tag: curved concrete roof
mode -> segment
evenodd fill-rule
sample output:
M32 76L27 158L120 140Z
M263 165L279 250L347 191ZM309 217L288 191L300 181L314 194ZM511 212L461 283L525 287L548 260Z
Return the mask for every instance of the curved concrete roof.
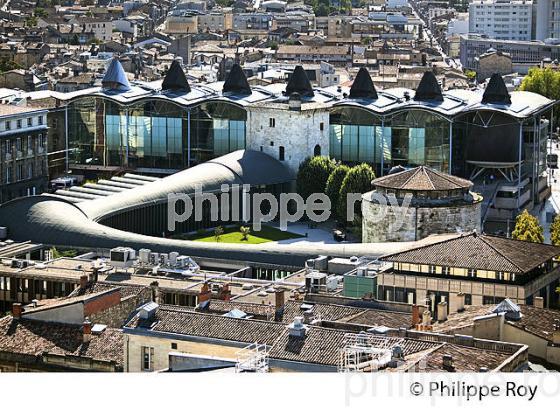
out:
M319 255L342 256L378 256L410 248L414 243L346 244L302 244L297 242L290 244L267 243L255 245L195 242L154 237L127 232L102 225L96 221L116 211L122 211L167 199L167 193L192 192L199 182L204 191L219 189L222 183L268 184L288 182L293 178L281 162L263 153L252 151L238 151L134 189L107 197L77 204L67 200L47 195L21 198L0 205L0 226L7 226L10 238L17 240L29 240L47 245L74 247L82 249L108 249L118 246L129 246L136 249L147 248L157 252L168 252L175 251L191 256L248 261L293 266L302 266L306 259Z

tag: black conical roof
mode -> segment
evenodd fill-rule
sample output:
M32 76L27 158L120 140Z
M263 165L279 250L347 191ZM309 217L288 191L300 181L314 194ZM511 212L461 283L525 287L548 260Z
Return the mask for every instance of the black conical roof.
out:
M441 88L438 83L437 79L435 75L432 71L426 71L423 76L417 89L413 100L420 101L443 101L443 97Z
M162 84L162 89L164 90L183 91L188 93L191 90L189 85L185 74L182 68L180 63L176 60L174 60L166 74Z
M511 104L511 98L506 86L501 75L496 73L492 75L483 95L482 103L487 104Z
M296 93L300 94L301 96L312 97L314 94L311 84L302 66L298 64L294 70L288 81L286 88L286 95L290 96L291 94Z
M350 98L358 98L377 99L378 96L368 70L364 67L361 67L358 72L351 87L349 95Z
M239 64L234 64L231 69L225 80L222 91L225 93L229 92L237 94L241 94L248 95L252 93L252 92L246 77L242 69Z

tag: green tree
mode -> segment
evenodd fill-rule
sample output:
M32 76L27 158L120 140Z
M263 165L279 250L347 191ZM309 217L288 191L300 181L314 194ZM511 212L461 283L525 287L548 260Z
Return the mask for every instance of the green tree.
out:
M34 12L34 16L37 17L47 17L48 15L48 13L45 9L41 7L37 7Z
M1 60L0 58L0 72L4 72L16 69L18 69L22 68L21 66L14 61L6 58L2 58Z
M375 178L375 174L372 168L367 164L364 163L353 167L349 170L342 183L339 194L338 205L338 215L340 215L342 219L346 219L349 215L347 207L347 198L348 194L359 193L360 195L373 189L371 183ZM354 214L361 218L361 201L356 201L354 204Z
M339 215L338 209L339 197L340 189L344 180L350 169L347 165L338 165L331 173L328 178L325 189L325 193L329 198L331 202L331 206L333 215L336 219L342 219L346 215Z
M526 208L523 212L516 217L516 222L515 227L512 233L512 237L515 239L529 242L542 243L544 242L544 232L543 228L539 223L537 218L529 214Z
M550 226L550 230L551 242L553 245L560 246L560 215L556 215L553 222Z
M242 239L240 240L247 241L248 239L248 237L250 233L250 227L248 226L240 226L240 229L239 229L242 236Z
M553 70L550 68L531 68L527 76L525 76L520 86L521 91L528 91L540 94L550 99L556 100L560 98L560 72Z
M297 183L297 192L305 201L312 193L324 193L327 181L331 173L336 167L336 162L328 157L316 156L314 157L309 157L301 163L299 168L296 181Z
M219 242L221 239L221 237L224 233L224 228L221 226L217 226L214 230L214 238L216 242Z

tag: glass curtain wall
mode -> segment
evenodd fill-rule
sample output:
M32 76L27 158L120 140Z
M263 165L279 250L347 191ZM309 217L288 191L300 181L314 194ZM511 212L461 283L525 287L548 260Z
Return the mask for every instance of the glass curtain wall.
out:
M341 107L333 110L330 119L330 151L333 158L347 163L368 162L374 166L379 175L382 165L385 173L393 166L399 165L408 166L426 165L444 172L449 172L449 123L446 119L428 112L419 110L410 110L401 112L386 118L383 122L380 117L366 110L354 107Z
M121 106L107 99L98 97L85 97L70 103L68 110L68 120L70 159L73 164L118 167L168 169L181 169L187 167L189 131L189 110L167 101L157 100L144 101L127 106ZM246 119L246 111L238 106L223 102L208 102L190 109L190 127L191 166L245 147Z

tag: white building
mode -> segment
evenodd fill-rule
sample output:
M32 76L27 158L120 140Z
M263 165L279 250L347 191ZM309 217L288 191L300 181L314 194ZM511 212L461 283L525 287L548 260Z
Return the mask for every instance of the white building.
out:
M491 38L506 40L515 40L528 41L533 38L533 1L521 0L475 0L469 4L469 32L472 33L484 34Z
M455 35L465 35L469 33L469 13L461 13L456 15L456 18L451 19L448 24L447 31L447 36L449 37Z
M560 39L560 0L533 0L535 5L534 9L536 24L535 39L540 40L544 40L549 38Z

